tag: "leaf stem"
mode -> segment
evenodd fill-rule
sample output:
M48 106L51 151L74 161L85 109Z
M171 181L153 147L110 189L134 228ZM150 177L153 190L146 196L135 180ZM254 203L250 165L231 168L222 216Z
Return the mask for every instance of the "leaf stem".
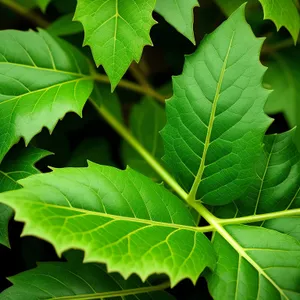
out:
M178 195L184 199L187 199L187 194L171 175L159 164L156 160L139 142L129 131L126 127L122 124L103 106L98 106L96 102L92 99L89 100L93 106L97 111L116 131L122 137L142 156L145 160L161 177Z
M290 216L300 215L300 209L292 209L290 210L280 211L276 212L261 214L248 216L235 218L227 219L219 219L218 223L224 225L237 224L250 223L268 220L278 218Z
M124 296L134 295L147 293L164 290L170 287L170 282L165 282L159 285L146 287L130 289L118 291L112 291L95 293L91 294L66 296L51 298L53 300L70 300L74 299L79 300L103 299L109 298L120 297L123 299Z
M119 82L117 87L121 87L135 92L141 94L150 96L162 103L166 103L165 102L166 97L158 93L154 90L152 89L146 88L135 83L124 79L123 79ZM92 74L93 79L99 82L104 82L102 83L110 84L110 82L108 76L101 74L95 72L95 73Z
M35 24L40 27L45 28L49 26L51 24L50 23L38 14L33 11L26 8L16 2L15 2L11 0L0 0L0 3L7 7L16 13L20 15L32 23Z

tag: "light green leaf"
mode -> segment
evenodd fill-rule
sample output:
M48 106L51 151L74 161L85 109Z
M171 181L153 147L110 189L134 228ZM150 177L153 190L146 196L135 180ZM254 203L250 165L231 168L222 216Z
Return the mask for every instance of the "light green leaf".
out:
M23 300L70 299L99 299L121 297L125 300L131 299L130 295L134 295L134 299L142 300L157 299L165 300L166 299L175 299L170 295L162 290L168 286L164 284L153 286L148 282L143 283L135 276L131 277L125 281L119 274L108 274L103 266L96 264L87 264L64 262L52 262L50 263L41 263L34 269L19 274L9 278L13 285L0 294L0 300Z
M52 37L46 31L32 32L23 32L9 30L0 32L0 83L1 87L0 94L0 162L11 147L22 137L25 139L26 144L45 126L52 132L58 120L63 118L66 113L72 111L80 115L83 107L93 88L93 82L89 76L89 66L84 56L77 50L63 41Z
M50 25L47 29L47 31L53 35L59 36L63 36L70 35L82 32L83 30L81 23L73 21L73 14L68 14L62 16L56 20L52 23Z
M193 11L194 7L199 6L198 0L157 0L155 9L158 13L164 17L167 22L168 22L173 26L181 33L186 37L195 45L195 40L193 28L194 18Z
M21 188L21 187L16 181L34 174L38 174L40 172L34 166L36 162L50 154L48 151L43 150L31 147L27 148L22 148L18 147L11 150L5 158L0 165L0 193ZM8 207L6 205L0 204L0 244L4 245L9 247L8 228L8 224L10 219L12 215L12 210Z
M51 0L35 0L35 1L39 7L40 7L43 12L45 12L48 5L50 4Z
M278 299L299 299L300 295L300 287L299 283L300 273L299 265L300 257L300 244L296 239L281 233L260 227L236 225L226 226L226 229L234 238L239 244L238 251L234 250L219 234L215 234L213 241L214 247L218 255L218 261L216 269L207 276L209 291L215 300L230 300L234 299L238 300L255 299L263 300Z
M81 22L83 25L85 33L84 45L90 45L97 66L102 64L110 80L113 89L114 89L130 65L133 60L139 63L144 45L151 44L149 32L155 22L152 17L152 10L153 12L156 0L129 0L125 1L115 0L98 0L94 1L86 0L78 0L77 6L74 19Z
M144 280L153 273L166 273L170 278L172 287L184 278L189 278L195 283L200 274L206 266L213 268L215 264L215 257L211 244L199 228L195 227L192 215L181 200L176 197L162 186L154 183L149 179L130 169L123 171L110 167L102 166L90 163L88 168L79 168L55 169L53 173L33 176L21 181L24 189L0 194L0 201L16 209L16 220L25 222L23 235L35 235L52 243L60 256L65 251L72 248L85 250L85 262L106 262L109 272L118 271L126 278L133 273L137 274Z
M289 31L292 36L296 45L298 37L300 27L300 23L299 14L297 8L293 0L259 0L262 5L264 12L264 19L268 19L274 22L278 31L283 25Z
M140 103L134 106L130 115L130 129L132 133L148 152L159 161L164 153L163 142L159 132L166 124L165 110L150 97L145 97ZM125 164L151 178L155 181L159 181L160 179L159 175L151 167L128 143L124 142L122 146L122 154Z
M238 198L245 190L255 174L253 165L256 161L261 150L263 136L271 120L262 112L269 92L261 87L261 80L265 70L259 61L259 53L263 40L255 37L245 19L243 6L218 28L204 39L195 54L187 57L184 66L183 74L173 79L174 96L167 103L167 124L162 133L165 145L165 154L164 159L178 181L186 191L190 191L190 200L196 199L212 205L226 204Z

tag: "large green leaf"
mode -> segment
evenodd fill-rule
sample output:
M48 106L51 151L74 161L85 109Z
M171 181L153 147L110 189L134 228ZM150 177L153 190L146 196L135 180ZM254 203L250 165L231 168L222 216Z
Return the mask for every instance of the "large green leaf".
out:
M155 22L152 17L152 12L155 5L155 0L98 0L94 1L88 0L78 0L77 6L74 19L80 21L83 25L85 33L84 45L90 45L94 58L97 65L102 64L110 79L113 90L114 89L134 59L137 63L140 60L143 48L147 44L151 44L149 32Z
M37 268L24 272L9 278L14 285L0 294L0 300L18 300L75 299L98 299L121 297L124 299L132 299L129 295L133 295L134 299L142 300L159 299L163 300L168 299L174 299L170 294L159 290L164 290L164 285L151 286L149 282L143 283L135 276L131 277L125 281L119 274L108 274L103 266L96 264L87 264L64 262L54 262L52 263L45 263L39 264Z
M293 0L259 0L262 5L264 12L264 19L270 19L275 23L277 30L284 26L289 31L292 36L295 43L296 44L298 38L300 26L300 22L298 10Z
M11 150L5 158L0 165L0 193L21 188L21 187L17 182L17 180L28 177L29 176L40 172L34 167L35 163L41 159L50 154L47 151L31 147L27 148L22 148L18 147ZM8 207L6 205L0 204L0 243L8 247L9 247L8 230L8 223L12 215L12 210Z
M215 300L230 300L234 299L238 300L253 299L265 300L276 299L299 299L300 295L300 287L299 283L300 273L299 263L300 259L300 244L296 239L281 233L260 227L236 225L226 226L226 229L234 238L239 244L234 250L219 234L215 234L213 241L214 247L218 255L218 261L216 269L207 276L208 284L210 292Z
M195 44L195 40L193 28L194 19L193 15L193 11L194 7L199 6L198 0L157 0L155 10L164 17L166 21L170 23L173 26L181 33L188 38L191 42Z
M52 37L46 31L32 32L22 32L9 30L0 32L0 83L1 87L0 94L0 162L11 147L22 137L25 139L26 145L45 125L51 132L56 124L67 112L71 111L81 114L82 109L93 87L93 82L89 76L89 66L84 56L77 50L63 41Z
M159 161L164 153L163 142L159 132L166 124L166 118L164 109L151 98L146 96L139 104L134 106L130 115L130 120L129 120L131 132L149 153ZM156 181L160 180L159 175L151 167L128 143L124 142L123 144L122 151L123 157L125 164L140 172Z
M71 248L81 249L85 251L85 261L103 262L107 264L109 272L118 271L126 278L133 273L138 274L144 281L151 273L166 273L170 278L172 286L184 278L189 278L195 283L200 274L206 266L213 268L215 264L215 256L210 242L195 225L191 214L182 201L172 194L162 186L154 183L149 179L130 169L123 171L110 167L102 166L90 163L88 168L55 169L53 173L33 176L21 181L24 189L0 194L0 201L16 209L16 220L25 222L23 234L38 236L52 243L59 254Z
M259 53L263 40L256 38L245 20L244 13L244 5L226 21L217 29L203 40L195 54L187 57L184 66L183 74L173 79L174 95L167 103L167 124L162 133L165 145L165 154L164 159L181 185L188 191L193 190L190 195L206 203L213 204L224 204L235 200L247 187L255 174L253 165L256 161L261 150L263 136L271 120L262 112L269 92L261 87L261 81L265 68L259 63Z

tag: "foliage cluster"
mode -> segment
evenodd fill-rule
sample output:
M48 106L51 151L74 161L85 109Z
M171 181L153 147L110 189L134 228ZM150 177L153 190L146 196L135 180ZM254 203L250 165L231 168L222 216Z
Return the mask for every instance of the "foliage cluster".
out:
M226 1L168 0L0 0L1 12L10 16L1 24L0 39L0 237L2 259L30 236L29 246L23 246L25 265L9 278L11 285L1 292L0 300L67 299L197 299L204 294L217 300L248 299L300 299L300 135L296 126L299 121L300 104L299 99L300 58L297 43L300 26L298 2L293 0ZM17 238L19 225L16 221L23 223L22 238ZM20 15L18 22L11 22L10 14ZM163 52L163 63L155 63ZM121 136L119 141L110 127ZM181 43L186 46L176 49Z

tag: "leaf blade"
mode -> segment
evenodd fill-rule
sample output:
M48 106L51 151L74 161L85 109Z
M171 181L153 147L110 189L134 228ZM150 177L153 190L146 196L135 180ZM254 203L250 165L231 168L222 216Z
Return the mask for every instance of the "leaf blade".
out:
M168 122L162 133L165 145L165 154L164 159L186 191L192 191L190 200L200 200L205 203L212 204L224 204L234 200L248 187L250 178L254 176L253 165L261 148L261 141L266 130L270 123L270 119L263 113L263 108L268 92L261 87L261 78L265 70L259 61L259 52L262 42L254 36L244 17L244 5L203 41L196 53L186 58L183 74L173 79L174 89L174 96L167 103L167 116Z
M132 170L123 171L90 163L89 168L77 169L62 169L40 176L34 176L22 181L24 189L0 195L0 201L16 209L16 219L26 222L23 234L36 235L52 243L59 254L71 248L81 249L85 251L85 261L103 262L107 264L109 272L118 271L126 278L133 273L137 273L143 280L153 273L165 273L170 277L172 286L184 278L190 278L194 283L203 269L207 266L213 268L215 260L210 242L196 226L190 212L181 201L159 185ZM188 241L182 246L182 240ZM84 202L81 195L85 195Z

